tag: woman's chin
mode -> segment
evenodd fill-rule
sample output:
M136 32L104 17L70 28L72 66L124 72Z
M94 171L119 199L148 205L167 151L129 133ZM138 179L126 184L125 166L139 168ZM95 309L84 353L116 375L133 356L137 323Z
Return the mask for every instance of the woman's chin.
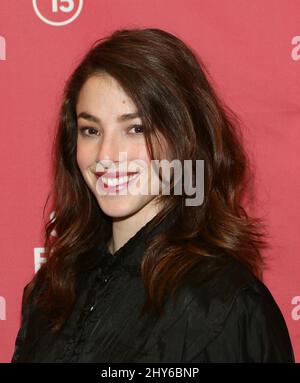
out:
M144 196L119 196L113 195L115 196L98 197L98 203L101 210L108 216L115 218L123 218L131 216L143 209L147 204L150 209L149 203L153 198L149 199Z
M101 209L106 215L111 217L116 218L126 217L133 214L138 210L139 210L138 206L134 205L128 201L127 202L123 196L124 200L123 199L122 201L120 196L118 201L115 199L119 197L114 196L111 200L103 201L99 202L99 205Z

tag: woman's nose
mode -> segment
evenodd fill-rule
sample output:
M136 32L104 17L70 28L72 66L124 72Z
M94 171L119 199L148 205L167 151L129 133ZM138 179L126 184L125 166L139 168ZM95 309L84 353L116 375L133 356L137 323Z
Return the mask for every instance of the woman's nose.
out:
M127 152L126 149L126 145L124 145L124 142L121 142L120 138L114 135L106 135L108 136L103 136L103 140L101 141L97 157L98 162L102 161L107 163L111 162L115 162L122 161L123 158Z

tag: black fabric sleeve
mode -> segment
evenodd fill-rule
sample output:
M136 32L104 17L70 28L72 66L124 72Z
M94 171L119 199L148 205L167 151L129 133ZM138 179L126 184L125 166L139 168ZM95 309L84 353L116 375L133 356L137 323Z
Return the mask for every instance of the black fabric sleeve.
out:
M19 357L19 353L25 340L27 330L29 313L29 306L24 304L24 299L26 288L28 287L28 283L24 288L23 291L21 309L21 322L20 327L17 334L14 351L12 358L11 363L14 363L18 361Z
M241 289L235 298L227 317L222 330L207 346L202 352L201 360L208 362L240 362L249 363L254 362L263 363L295 363L294 354L285 320L280 310L273 297L265 285L261 284L258 290L250 287L245 287Z

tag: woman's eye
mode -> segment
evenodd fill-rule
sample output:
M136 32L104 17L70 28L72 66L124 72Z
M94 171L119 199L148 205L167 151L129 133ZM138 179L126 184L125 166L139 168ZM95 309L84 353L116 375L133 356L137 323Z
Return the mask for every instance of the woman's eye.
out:
M133 133L138 134L144 133L143 132L143 126L141 125L133 125L130 130L130 131L134 130Z
M81 127L83 128L79 128L80 133L84 136L87 136L96 135L94 134L99 132L94 128L90 127ZM86 133L87 130L90 133Z

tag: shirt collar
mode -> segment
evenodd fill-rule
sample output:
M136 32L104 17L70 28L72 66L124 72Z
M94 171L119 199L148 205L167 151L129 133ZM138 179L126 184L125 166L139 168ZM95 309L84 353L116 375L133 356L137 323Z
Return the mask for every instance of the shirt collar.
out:
M122 268L134 274L139 273L139 269L144 255L146 239L147 240L164 231L176 221L176 215L174 212L170 212L165 216L150 230L150 225L158 219L158 215L154 217L143 226L120 248L113 254L108 249L107 243L101 242L97 247L97 251L99 255L100 265L101 270L108 272Z

